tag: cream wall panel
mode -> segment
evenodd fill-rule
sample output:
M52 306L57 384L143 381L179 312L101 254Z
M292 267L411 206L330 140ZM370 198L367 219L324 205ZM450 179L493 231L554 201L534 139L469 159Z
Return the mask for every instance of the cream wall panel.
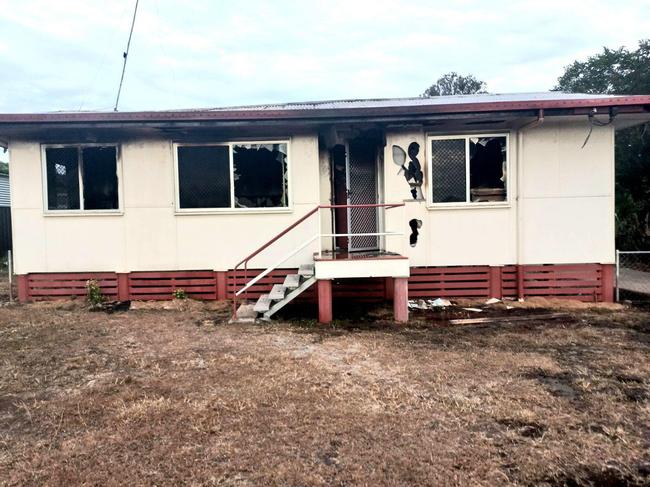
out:
M124 265L124 222L121 216L99 216L79 217L49 216L44 218L46 237L46 244L47 272L113 271L122 269Z
M124 215L125 227L124 244L126 248L126 271L147 270L178 270L177 262L176 221L172 208L127 208Z
M24 274L30 272L43 271L47 269L46 248L46 237L42 211L40 208L36 209L12 208L12 224L14 269L16 274ZM12 162L12 179L13 177L14 166Z
M290 148L290 168L292 176L291 180L293 197L293 205L308 204L314 206L319 205L319 163L318 138L316 135L310 136L301 135L292 137Z
M121 147L121 156L123 163L122 173L123 177L122 185L124 194L123 200L126 208L173 208L174 200L174 180L172 150L170 141L164 140L147 140L141 141L124 143Z
M595 127L586 146L581 148L590 127L585 119L581 122L546 123L523 133L523 185L520 197L520 262L525 264L544 263L613 263L615 256L614 199L614 140L612 127Z
M39 143L21 142L11 143L10 149L11 167L11 204L12 208L21 209L42 209L43 203L41 159L41 147Z
M560 263L613 263L615 250L614 245L614 220L609 197L592 197L590 198L545 198L524 200L522 210L525 216L522 229L524 242L521 261L525 264Z
M316 206L309 204L296 206L293 213L267 215L255 214L197 215L187 215L177 216L178 268L204 269L209 268L221 270L233 268L235 264L264 244ZM318 220L315 215L274 243L251 262L249 268L264 268L273 264L299 247L317 234ZM308 262L317 248L315 243L281 266L288 267L297 266L302 263Z
M565 197L588 196L599 196L612 195L614 181L612 168L614 155L613 139L613 127L594 127L591 135L586 145L581 148L589 131L587 122L580 124L568 124L560 129L559 146L560 161L559 190L560 195Z

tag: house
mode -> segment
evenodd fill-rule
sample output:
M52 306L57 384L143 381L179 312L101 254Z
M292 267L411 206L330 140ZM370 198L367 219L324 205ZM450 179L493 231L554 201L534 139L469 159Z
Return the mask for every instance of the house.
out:
M7 251L12 250L12 243L11 236L12 232L11 227L10 192L9 183L9 175L5 173L0 173L0 250L1 258L6 257Z
M0 114L0 138L10 148L12 173L12 207L15 265L21 301L85 294L86 279L96 279L107 297L118 299L170 299L178 289L191 297L255 302L256 311L267 317L293 299L318 299L320 321L332 319L332 298L393 299L397 321L407 318L407 298L524 298L532 296L566 297L590 301L611 301L613 296L614 230L614 138L616 130L650 120L650 96L604 96L553 93L333 101L193 110L134 112L76 112Z

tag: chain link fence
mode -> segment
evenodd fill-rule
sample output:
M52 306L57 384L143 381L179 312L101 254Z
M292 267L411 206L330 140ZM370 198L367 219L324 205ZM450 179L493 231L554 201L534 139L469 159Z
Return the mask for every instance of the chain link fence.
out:
M616 251L616 297L617 301L625 300L638 301L650 301L650 251Z

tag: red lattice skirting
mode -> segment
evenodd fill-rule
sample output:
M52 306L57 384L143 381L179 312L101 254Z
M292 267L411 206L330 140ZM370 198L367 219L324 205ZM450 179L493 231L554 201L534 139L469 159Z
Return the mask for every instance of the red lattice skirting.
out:
M584 301L613 301L613 264L550 264L543 265L412 267L408 284L409 298L491 298L543 296L576 299ZM182 289L190 297L197 299L230 299L235 289L239 289L244 283L244 271L205 271L132 272L128 273L98 272L76 273L32 273L18 276L18 294L21 301L56 299L85 296L87 279L97 280L104 294L110 299L129 300L161 300L172 299L175 290ZM392 298L392 279L372 278L334 280L333 298L370 301ZM248 290L247 299L254 299L269 291L274 284L281 284L288 273L294 273L296 269L276 269ZM311 287L298 300L316 301L315 287ZM262 270L249 270L247 276L249 280Z

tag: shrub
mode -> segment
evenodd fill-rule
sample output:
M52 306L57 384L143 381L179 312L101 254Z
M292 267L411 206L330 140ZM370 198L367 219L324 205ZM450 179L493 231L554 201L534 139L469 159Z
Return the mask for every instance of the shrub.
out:
M97 306L101 305L104 300L104 297L101 292L101 289L98 282L92 279L86 282L87 296L88 300L92 306Z
M175 289L173 293L173 297L176 299L187 299L187 294L183 289L177 288L179 289Z

